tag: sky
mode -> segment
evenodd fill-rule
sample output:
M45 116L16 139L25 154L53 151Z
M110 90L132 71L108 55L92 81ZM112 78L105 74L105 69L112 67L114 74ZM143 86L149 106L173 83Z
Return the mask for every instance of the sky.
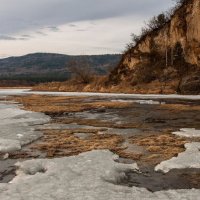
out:
M0 0L0 57L18 56L36 52L57 53L73 55L83 55L115 53L122 53L126 45L130 40L131 33L139 33L141 28L148 19L155 15L167 10L174 5L174 0L97 0Z

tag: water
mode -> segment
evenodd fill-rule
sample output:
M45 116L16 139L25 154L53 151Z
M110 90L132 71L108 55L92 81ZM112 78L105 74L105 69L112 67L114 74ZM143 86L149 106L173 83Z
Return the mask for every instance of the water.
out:
M24 95L31 94L46 95L65 96L81 96L100 97L110 97L120 99L136 99L140 100L148 99L146 100L163 99L174 99L193 100L200 100L200 95L181 95L173 94L169 95L151 94L133 94L113 93L101 93L81 92L56 92L36 91L32 91L29 89L0 89L0 98L1 96L16 95Z

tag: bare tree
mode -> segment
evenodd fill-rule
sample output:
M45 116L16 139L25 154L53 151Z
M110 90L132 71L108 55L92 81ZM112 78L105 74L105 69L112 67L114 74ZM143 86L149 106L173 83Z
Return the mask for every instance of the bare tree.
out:
M81 59L81 57L79 61L78 61L74 59L73 59L68 63L67 67L71 73L72 74L72 78L77 81L81 83L86 84L90 83L93 79L94 75L94 73L91 68L87 60L85 59Z

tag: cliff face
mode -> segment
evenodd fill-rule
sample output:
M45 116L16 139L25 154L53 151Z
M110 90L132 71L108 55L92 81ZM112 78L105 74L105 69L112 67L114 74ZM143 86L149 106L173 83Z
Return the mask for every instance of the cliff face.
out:
M177 10L170 20L165 26L158 30L153 31L144 38L134 47L125 53L118 67L110 74L109 81L113 84L120 84L124 82L130 83L130 86L134 88L141 88L143 84L152 84L152 82L159 82L162 92L168 88L171 92L192 93L200 93L200 16L200 0L188 0L184 5Z

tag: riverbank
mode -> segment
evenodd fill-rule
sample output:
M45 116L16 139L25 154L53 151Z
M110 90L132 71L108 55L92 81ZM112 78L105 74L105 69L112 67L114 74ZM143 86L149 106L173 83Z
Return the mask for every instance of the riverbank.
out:
M17 187L21 188L24 187L23 183L19 184L18 180L23 182L30 175L30 183L33 187L38 176L44 177L39 182L48 179L51 172L51 163L56 166L61 162L69 162L73 160L83 166L85 166L79 158L83 157L92 159L92 163L97 161L99 162L91 167L91 175L93 170L97 170L110 159L114 158L115 162L110 162L111 166L123 166L120 173L116 172L113 168L106 168L112 175L105 178L101 184L108 185L112 188L127 190L128 186L132 188L131 191L138 190L137 197L143 199L142 193L147 197L155 199L166 193L165 199L168 195L175 194L174 199L180 197L177 189L185 189L184 193L188 195L188 199L195 199L197 196L191 196L192 192L191 188L200 189L199 179L200 173L199 168L170 170L167 174L153 171L159 164L176 157L186 151L185 145L191 143L200 141L199 137L194 138L173 134L182 128L193 128L200 130L200 101L197 96L168 96L112 94L102 94L102 95L86 93L48 93L21 91L21 93L15 93L15 96L7 97L6 100L15 102L26 112L41 112L50 118L50 122L43 124L31 125L31 128L42 133L42 137L38 140L25 146L20 150L9 153L8 158L12 160L21 160L25 161L18 165L18 170L21 175L16 177L9 191L13 188ZM49 196L51 191L44 190L37 193ZM137 170L133 168L127 170L128 166L134 166L136 162L138 166ZM103 153L105 149L108 151L118 155L119 157L109 153ZM84 191L83 184L76 190ZM30 165L39 167L29 169ZM177 184L177 179L181 180L181 184ZM67 188L69 196L73 195ZM47 187L55 186L54 182ZM121 195L126 199L125 192ZM96 154L98 160L93 160ZM20 193L26 196L20 188ZM83 174L82 179L88 178ZM141 188L146 188L151 193ZM67 174L64 180L68 180ZM33 159L31 162L25 160ZM31 192L32 197L36 195ZM107 198L110 194L106 192ZM73 187L77 185L75 181ZM14 91L10 92L13 96ZM37 159L42 157L44 160ZM158 194L156 191L162 191ZM132 197L136 195L131 193ZM56 177L60 177L57 173ZM196 132L192 129L191 132Z
M200 123L194 122L193 117L200 112L200 107L196 101L187 105L187 101L182 100L159 100L155 101L125 100L113 99L109 97L86 97L74 96L74 97L34 95L23 96L13 97L15 101L19 102L23 105L23 109L39 112L43 112L51 117L51 124L44 129L44 138L36 146L32 147L38 150L43 150L51 157L58 155L72 155L87 151L94 149L109 149L125 158L135 159L150 163L159 164L160 162L171 158L184 150L184 144L190 140L183 139L170 133L177 130L182 123L190 127L200 128ZM132 143L134 147L139 146L143 152L134 152L134 148L132 152L126 151L128 147L123 145L125 141L130 147ZM129 132L129 136L127 137L126 132ZM186 117L182 118L184 114ZM65 151L67 147L67 154Z

